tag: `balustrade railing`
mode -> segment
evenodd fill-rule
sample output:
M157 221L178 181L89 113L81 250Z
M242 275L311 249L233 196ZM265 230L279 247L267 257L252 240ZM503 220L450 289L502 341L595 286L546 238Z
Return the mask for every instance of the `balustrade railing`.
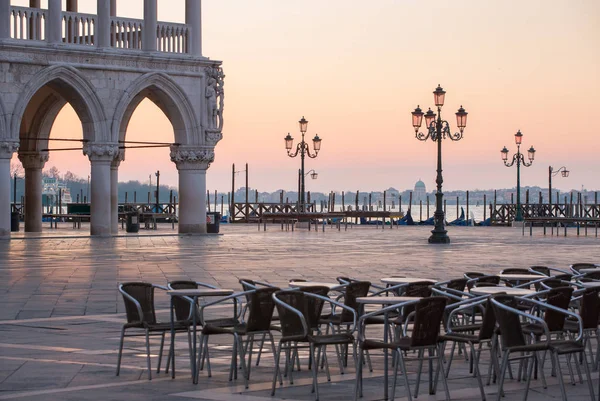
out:
M62 12L62 24L63 42L71 44L90 45L94 45L94 38L96 30L96 15L71 12Z
M188 53L188 46L191 29L189 25L184 24L159 22L157 26L157 50L162 52L175 53Z
M14 6L11 6L10 12L11 38L15 39L32 40L46 40L47 10L43 9Z
M47 9L11 6L10 11L10 34L12 39L46 41L47 37L48 26L52 24L48 21L49 15ZM95 46L100 27L98 25L98 16L93 14L87 14L76 12L62 12L60 21L55 22L59 25L63 43L90 46ZM190 43L192 31L191 25L158 21L156 35L156 50L160 52L169 53L187 54L190 50ZM110 47L129 50L142 50L144 20L118 17L111 17L110 22Z
M113 17L111 20L111 46L116 48L142 50L143 26L143 20L127 18Z

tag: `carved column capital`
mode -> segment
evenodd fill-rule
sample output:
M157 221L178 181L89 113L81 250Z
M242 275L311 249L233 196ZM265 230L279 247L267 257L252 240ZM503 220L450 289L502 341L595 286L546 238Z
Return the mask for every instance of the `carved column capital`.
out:
M48 152L25 151L19 152L18 157L22 164L24 169L43 169L46 163L49 159L49 155Z
M119 152L119 148L118 144L114 143L100 143L90 142L88 143L84 143L83 147L83 151L84 155L88 156L90 161L100 161L111 162L117 157Z
M124 161L125 154L124 149L119 149L119 150L116 156L112 159L111 164L111 169L118 169L118 166L119 168L121 162Z
M0 140L0 159L11 159L13 155L13 153L17 151L19 147L19 142L13 141L4 141Z
M170 155L171 159L176 165L178 170L206 170L214 160L214 148L210 147L192 146L182 146L172 145Z
M205 132L205 142L207 146L211 146L213 147L221 140L223 136L221 131L216 129L206 129Z

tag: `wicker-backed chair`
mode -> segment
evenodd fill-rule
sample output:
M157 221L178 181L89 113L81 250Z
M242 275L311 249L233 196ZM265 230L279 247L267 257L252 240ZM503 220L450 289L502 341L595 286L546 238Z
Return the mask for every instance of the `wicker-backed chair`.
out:
M500 277L496 275L476 275L472 273L465 273L465 276L468 280L466 284L469 290L474 287L483 286L495 286L499 285L500 281ZM469 276L466 275L469 274Z
M437 369L442 371L442 380L446 394L446 400L451 400L444 371L441 349L441 343L439 339L440 329L447 301L445 297L432 296L418 300L406 302L384 308L380 310L363 315L360 319L358 333L359 356L355 392L355 400L362 395L362 350L390 349L394 351L395 368L391 399L394 399L397 375L399 365L404 376L408 399L412 399L406 366L404 353L408 351L417 351L417 360L419 360L419 368L417 374L417 382L414 396L417 397L420 381L422 362L425 358L430 361L437 359ZM365 327L364 323L368 318L398 309L405 309L410 307L414 312L414 320L412 333L408 337L406 327L403 336L387 342L377 339L370 339L365 337ZM433 394L435 390L434 383L430 383L430 393ZM423 354L428 351L428 357ZM436 378L440 377L436 373Z
M474 367L474 374L477 378L482 400L486 401L486 398L479 368L479 361L482 345L488 344L492 363L498 371L498 362L496 358L496 351L492 345L493 341L496 324L496 320L493 308L488 297L479 297L480 299L474 302L470 300L464 305L453 309L449 316L446 334L440 337L441 341L453 343L449 360L446 369L446 376L449 375L453 359L456 344L465 344L469 345L471 355L470 360ZM479 309L483 309L483 317L481 322L478 326L477 334L465 332L463 326L458 326L459 331L455 331L452 316L466 311L471 312L474 308ZM475 349L475 344L480 348L477 352ZM455 305L450 305L446 308L451 308Z
M273 336L270 331L272 318L275 305L272 296L280 288L272 287L265 287L230 295L230 296L206 304L201 307L201 315L205 308L221 304L235 298L245 297L248 301L247 308L247 315L245 320L235 324L231 327L225 327L204 321L200 338L200 350L208 349L208 342L211 335L229 334L234 336L232 356L230 367L229 380L237 377L237 367L238 353L244 377L246 389L248 384L254 339L254 335L259 335L266 334L270 338L273 354L275 353ZM246 363L246 354L242 338L247 336L249 350L248 363ZM202 357L201 352L199 352L199 364ZM234 321L239 316L233 316Z
M154 301L154 289L158 289L166 291L166 287L144 282L128 282L119 284L118 289L122 295L125 305L127 319L127 323L122 326L119 348L116 375L119 376L122 357L122 353L125 337L138 336L145 336L146 352L148 375L148 381L152 378L151 370L150 349L149 337L152 335L161 335L161 340L158 364L158 371L160 367L164 345L165 334L171 331L171 322L158 322L156 317ZM188 345L191 341L189 328L191 324L189 312L188 315L183 315L181 320L177 320L174 325L176 332L187 332L188 336ZM128 334L127 331L135 330L133 334ZM189 358L194 358L191 354Z
M539 353L550 350L557 372L563 401L568 401L565 388L559 359L559 355L579 354L583 361L591 399L595 399L593 385L590 375L589 368L584 355L585 349L582 340L583 332L581 318L573 313L536 300L524 298L518 298L502 294L490 298L493 306L497 321L502 333L501 339L503 351L502 363L500 368L499 387L497 401L500 401L503 394L502 388L509 361L517 359L532 359L528 366L526 387L524 397L526 401L535 358L543 369L544 360L540 360ZM576 340L552 340L549 329L545 321L541 318L517 309L517 301L526 302L540 309L550 310L577 319L579 328ZM523 318L538 324L542 327L544 341L536 342L528 344L525 339L520 320ZM511 358L512 353L517 353L518 356Z
M307 347L310 349L309 358L313 379L312 390L315 394L318 401L319 395L317 376L318 367L316 351L322 351L326 362L326 346L331 345L354 345L354 338L352 334L356 324L356 311L349 307L327 297L304 291L277 291L273 295L280 318L282 336L279 341L275 359L275 371L273 377L271 396L275 394L277 377L279 373L279 361L282 348L289 356L290 350ZM324 303L329 303L331 308L340 308L352 314L354 323L348 332L331 334L311 334L311 327L318 326ZM293 381L290 367L293 361L288 366L290 381ZM356 353L353 348L353 353L356 362Z
M575 263L569 266L569 267L572 272L577 275L581 274L580 270L587 269L591 269L598 268L598 266L592 263Z

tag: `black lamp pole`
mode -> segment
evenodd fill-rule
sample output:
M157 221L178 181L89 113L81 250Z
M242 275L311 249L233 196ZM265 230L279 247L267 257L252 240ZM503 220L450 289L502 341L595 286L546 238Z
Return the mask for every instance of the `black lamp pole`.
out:
M508 161L508 150L505 146L501 151L502 159L506 167L512 167L516 162L517 168L517 198L515 222L522 222L523 220L522 208L520 199L520 169L522 164L525 167L530 167L533 162L536 150L531 146L528 152L529 163L526 162L524 156L520 151L520 147L522 142L522 137L523 135L520 130L515 135L515 142L517 146L517 153L514 154L510 163Z
M296 150L293 154L291 150L293 146L293 139L289 133L284 139L288 156L293 158L299 155L301 159L300 180L300 192L299 196L300 204L300 212L305 212L305 157L316 158L320 150L321 140L317 134L313 139L314 153L311 153L309 145L305 140L305 135L307 128L308 121L303 116L299 123L302 140L297 145Z
M554 170L552 166L549 166L549 206L552 207L552 177L556 176L557 174L562 173L562 177L566 177L565 178L569 176L570 171L565 168L567 167L561 167L557 170Z
M458 127L460 132L452 134L448 121L441 119L441 109L444 104L445 92L439 84L434 93L435 106L437 106L437 121L436 115L430 108L425 114L418 106L412 113L413 125L417 139L423 141L430 139L437 143L437 171L436 182L437 186L436 197L436 209L434 213L434 219L435 225L428 240L429 243L449 243L450 239L445 228L445 214L443 208L443 197L442 186L443 182L442 169L442 139L450 138L453 141L459 141L463 136L464 129L466 126L467 114L462 105L456 113ZM421 125L423 116L425 116L427 131L426 135L418 131Z

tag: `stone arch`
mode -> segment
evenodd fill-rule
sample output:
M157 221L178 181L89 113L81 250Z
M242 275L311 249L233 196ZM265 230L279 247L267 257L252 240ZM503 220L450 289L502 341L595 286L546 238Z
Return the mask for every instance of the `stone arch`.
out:
M102 104L99 99L92 84L76 68L69 66L51 66L40 71L29 80L23 89L22 93L15 106L11 126L11 132L14 139L20 138L37 123L43 125L38 128L38 134L45 133L49 135L49 128L47 124L51 126L56 116L65 102L69 102L77 114L82 124L84 139L93 142L107 142L111 139L107 127L107 121ZM26 126L22 126L25 120Z
M148 98L162 110L173 126L175 142L184 145L197 144L201 141L200 128L194 113L190 100L178 84L165 73L148 73L135 80L125 91L117 105L112 123L112 138L114 142L125 140L126 131L132 115L139 104L144 98Z

